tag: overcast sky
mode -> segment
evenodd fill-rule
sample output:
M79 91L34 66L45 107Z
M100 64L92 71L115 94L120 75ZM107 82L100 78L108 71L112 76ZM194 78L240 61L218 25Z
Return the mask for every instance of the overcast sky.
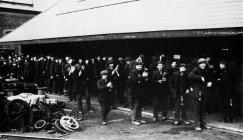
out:
M37 9L42 11L48 8L57 2L61 0L33 0L34 3L36 8Z

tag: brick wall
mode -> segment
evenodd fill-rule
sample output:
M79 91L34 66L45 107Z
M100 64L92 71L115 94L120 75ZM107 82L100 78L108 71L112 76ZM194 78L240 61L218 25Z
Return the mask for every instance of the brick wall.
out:
M30 19L36 15L37 14L25 13L21 13L5 11L0 11L0 36L1 38L4 34L4 31L8 30L12 30L15 29Z

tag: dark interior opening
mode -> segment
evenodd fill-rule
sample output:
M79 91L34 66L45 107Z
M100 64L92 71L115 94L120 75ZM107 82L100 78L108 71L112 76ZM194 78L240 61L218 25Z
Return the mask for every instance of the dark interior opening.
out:
M242 51L241 46L243 45L242 36L233 36L229 37L211 37L189 38L173 38L151 39L142 39L120 40L113 40L82 42L57 43L53 44L46 44L24 45L22 47L23 54L44 55L65 56L67 55L75 57L83 57L88 58L99 55L118 56L136 56L140 54L145 54L146 56L159 55L163 53L167 56L171 58L175 54L180 54L184 58L192 58L205 57L209 56L216 59L220 59L224 58L234 60L240 63Z

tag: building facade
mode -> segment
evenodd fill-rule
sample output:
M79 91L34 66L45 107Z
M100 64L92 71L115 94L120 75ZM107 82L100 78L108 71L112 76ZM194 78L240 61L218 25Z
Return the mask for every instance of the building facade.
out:
M1 1L0 2L0 38L11 32L35 16L41 12L36 10L35 10L33 1L31 0L22 0L18 2L18 0L12 1L14 0L3 0ZM14 45L8 46L10 45L2 45L1 47L0 45L1 52L9 50L16 51L17 51L18 46Z
M59 2L55 5L18 29L0 40L0 44L9 45L18 45L22 47L23 51L30 54L47 53L70 54L86 52L86 54L94 53L96 47L97 52L110 52L119 54L131 52L134 54L142 51L142 53L151 51L158 52L162 51L168 54L173 53L177 54L180 53L191 58L203 56L216 56L216 59L224 58L234 60L238 66L243 67L243 61L242 57L243 51L242 47L243 41L243 0L189 0L185 1L177 0L155 0L151 1L147 0L116 0L84 1L72 1L64 0ZM237 88L238 94L236 98L239 99L238 107L243 116L243 70L241 69L237 83Z

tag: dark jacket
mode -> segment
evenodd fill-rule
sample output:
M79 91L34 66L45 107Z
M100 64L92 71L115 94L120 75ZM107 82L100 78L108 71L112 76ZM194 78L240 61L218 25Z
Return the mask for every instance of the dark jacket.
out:
M71 68L71 65L66 63L62 65L64 66L63 67L62 72L66 80L67 79L69 78L69 75L68 75Z
M9 65L7 64L6 64L2 66L1 70L3 78L7 78L10 72L10 68L11 69Z
M113 70L108 67L106 70L108 71L108 80L112 82L112 83L116 85L117 83L118 78L119 78L116 72L113 74L112 73L112 72L114 69Z
M76 68L68 77L68 80L70 87L69 91L70 89L72 92L77 94L81 92L78 91L80 91L81 85L79 79L79 72Z
M190 83L192 91L191 91L190 95L194 98L199 98L201 93L201 96L204 92L206 88L207 84L208 81L209 83L206 71L201 69L198 67L196 68L194 68L189 74ZM203 83L202 78L203 76L205 80Z
M188 75L185 71L183 74L179 71L175 72L174 72L170 78L169 81L169 87L172 94L172 97L176 98L180 96L185 94L186 90L189 90L189 82Z
M86 69L82 70L79 70L78 72L78 76L77 74L78 78L79 79L77 79L79 84L83 86L85 86L86 85L88 81L87 80L88 74Z
M155 93L160 93L161 91L161 89L169 89L168 83L169 79L167 70L164 68L162 68L161 73L158 69L154 71L153 70L152 79L154 85L154 89ZM164 78L167 80L160 83L157 81L162 80L162 78Z
M118 86L123 87L124 86L127 79L127 75L125 74L125 70L124 69L125 65L124 61L118 61L118 66L119 64L118 68L119 78L118 76L117 82Z
M56 63L54 73L54 77L56 80L60 80L63 79L64 76L63 75L62 68L63 70L62 65L63 64Z
M131 71L130 72L128 78L128 82L130 87L132 90L133 94L135 98L139 98L143 97L144 93L144 90L145 86L144 86L146 82L144 77L142 77L142 75L143 71L139 71L135 69Z
M99 91L98 98L99 102L109 101L109 99L111 95L112 92L110 91L113 90L105 85L107 85L109 81L108 80L106 81L103 79L101 79L97 81L97 86Z
M224 94L228 94L226 95L222 95L224 96L228 96L233 93L235 92L232 92L234 88L234 76L232 72L231 72L227 69L222 69L224 70L219 70L217 73L217 87L221 90L219 91L224 91L219 93Z
M75 69L71 74L70 72L69 78L68 78L70 82L72 82L75 83L73 82L78 83L79 81L79 77L78 79L79 75L78 77L79 73L79 70Z
M95 78L98 78L98 72L96 68L96 64L91 62L89 62L86 66L88 74L88 76L89 80L94 81L98 80Z
M50 71L52 62L51 60L47 60L45 70L49 78L50 75Z
M29 68L30 72L30 79L32 83L34 80L35 75L36 71L35 67L35 63L32 59L30 62L30 67L29 65L30 69Z

